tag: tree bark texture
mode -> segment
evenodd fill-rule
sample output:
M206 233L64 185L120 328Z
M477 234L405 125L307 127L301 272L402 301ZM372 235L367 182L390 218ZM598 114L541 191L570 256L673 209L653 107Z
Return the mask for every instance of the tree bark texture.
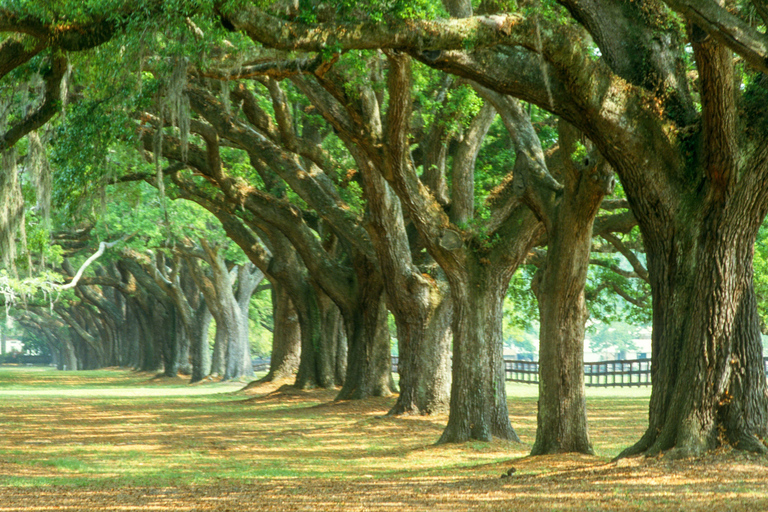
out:
M294 378L300 361L301 335L298 315L286 291L282 285L276 282L272 286L273 319L274 323L272 349L269 373L261 380L265 382L277 381L289 378Z
M448 285L443 276L440 281L435 281L434 285L426 291L418 308L411 309L411 317L396 317L399 359L398 360L399 384L400 392L397 401L388 414L392 415L405 414L432 414L444 412L448 409L450 401L451 371L450 345L451 340L452 305Z
M238 282L235 297L240 312L241 328L242 329L241 338L242 354L235 357L239 357L239 361L233 361L235 365L240 364L244 372L244 376L253 377L253 366L250 348L249 325L249 313L251 297L255 289L264 278L264 274L254 265L250 262L237 266L237 278Z
M125 354L124 365L131 368L139 368L140 363L141 345L141 329L138 317L139 313L136 309L139 308L131 297L128 297L125 302L126 315L125 349Z
M226 354L229 340L228 338L227 331L223 328L219 328L218 322L216 322L215 327L214 340L214 344L211 359L211 368L210 372L211 376L223 377L226 367Z
M155 328L160 326L155 321L154 315L157 310L163 306L153 300L151 302L155 308L146 310L142 307L136 310L140 328L140 360L138 368L140 371L153 372L159 371L162 366L161 346L159 338L163 335L162 330Z
M468 258L466 273L462 279L451 279L451 293L453 305L453 359L450 410L448 423L438 443L466 441L472 439L488 441L495 437L520 442L510 423L506 397L502 342L502 328L503 300L513 271L501 272L473 258Z
M156 325L161 326L162 339L161 343L164 369L162 374L166 377L177 377L180 363L179 358L179 335L178 330L180 326L178 324L177 313L174 307L171 306L160 318L156 319Z
M649 250L647 254L652 285L654 306L652 379L653 387L649 409L649 428L638 443L624 451L625 456L643 452L650 455L673 449L680 456L700 455L724 442L729 442L738 448L763 452L768 451L760 441L768 435L768 399L762 359L762 347L752 284L753 246L759 223L724 222L722 209L717 208L706 215L681 216L672 235L661 240L644 232Z
M209 342L209 327L212 317L210 311L202 299L194 313L193 327L192 331L189 335L191 346L191 356L192 370L190 383L198 382L202 380L211 373L211 352Z
M303 282L300 290L294 291L291 299L296 308L299 318L301 337L300 361L296 377L295 386L301 389L310 389L318 386L327 388L333 386L333 375L322 371L322 349L325 345L324 340L322 307L320 300L320 292L307 282Z
M321 346L317 353L318 365L318 373L322 387L343 386L346 374L348 355L346 348L346 341L344 321L336 304L325 293L319 292L318 296L321 319Z
M376 396L389 396L392 392L390 341L388 325L388 313L381 282L369 282L361 294L362 298L358 308L343 314L346 327L348 346L348 364L344 384L336 398L337 400L360 399Z
M572 162L574 131L563 125L561 131L559 155L563 162L560 179L564 185L564 192L547 223L547 253L545 265L537 272L533 285L538 301L540 315L539 394L536 438L531 455L570 452L593 453L588 431L583 368L583 346L586 321L588 317L584 293L592 242L593 221L605 194L612 192L615 181L612 172L601 157L588 156L584 162Z

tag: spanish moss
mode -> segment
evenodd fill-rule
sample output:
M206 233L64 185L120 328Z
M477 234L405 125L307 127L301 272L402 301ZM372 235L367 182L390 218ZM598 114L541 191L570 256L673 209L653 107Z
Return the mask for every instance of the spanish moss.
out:
M36 198L36 208L41 214L46 229L50 228L51 197L52 189L52 179L51 168L49 163L44 145L38 133L34 131L28 135L29 145L29 152L28 156L29 162L28 167L35 190Z
M152 151L156 174L156 185L159 191L163 208L165 208L165 196L164 179L162 165L163 143L163 129L164 125L162 117L156 127L156 128L153 138L153 144Z
M60 95L61 111L62 119L66 119L66 108L68 104L69 88L70 80L72 72L72 65L69 61L67 65L67 70L63 77L61 82Z
M229 85L227 81L221 81L221 98L224 109L227 115L232 115L232 112L230 98L230 92Z
M16 253L16 233L24 219L24 205L22 193L18 177L15 148L2 153L2 173L0 173L0 250L3 262L7 267L11 268L13 273L17 274L15 265Z
M190 108L189 99L185 92L187 81L187 73L188 59L185 57L180 57L175 60L168 87L166 100L170 115L171 123L179 128L180 136L182 161L186 162L187 158L187 152L190 129Z

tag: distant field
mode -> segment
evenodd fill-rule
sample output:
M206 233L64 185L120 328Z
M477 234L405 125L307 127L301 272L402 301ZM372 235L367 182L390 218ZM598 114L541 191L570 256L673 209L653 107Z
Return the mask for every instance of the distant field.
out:
M768 510L768 460L724 449L702 460L631 459L614 463L609 460L642 435L650 389L588 389L591 435L598 457L572 455L527 457L536 431L536 386L518 385L508 387L511 419L524 444L497 441L435 446L447 417L382 418L392 404L394 397L354 402L333 402L334 391L299 391L263 385L248 395L236 391L241 385L213 383L190 386L182 379L165 379L123 370L74 372L0 367L0 512L27 510L173 510L206 511L274 510L431 510ZM513 478L499 478L511 465L518 469Z

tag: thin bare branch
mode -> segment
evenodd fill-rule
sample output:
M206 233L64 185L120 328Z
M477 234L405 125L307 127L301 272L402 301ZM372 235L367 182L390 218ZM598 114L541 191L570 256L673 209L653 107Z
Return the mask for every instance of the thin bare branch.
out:
M638 277L650 284L648 272L634 253L616 236L610 233L601 233L600 236L610 243L614 247L628 260Z
M84 272L95 260L102 256L106 249L114 247L115 245L128 239L134 236L137 233L133 233L125 236L118 240L111 242L100 242L98 250L86 260L77 272L73 279L69 283L59 286L59 290L64 290L71 289L78 285L78 283Z

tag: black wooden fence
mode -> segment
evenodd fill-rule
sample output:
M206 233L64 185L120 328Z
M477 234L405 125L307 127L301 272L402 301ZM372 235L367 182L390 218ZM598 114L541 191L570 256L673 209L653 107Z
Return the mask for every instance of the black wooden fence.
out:
M640 359L636 360L616 360L584 363L585 386L602 387L645 386L651 385L650 372L650 359ZM515 360L505 360L506 381L534 384L538 382L538 362Z
M650 385L650 359L641 359L637 360L624 360L593 362L584 362L585 384L589 386L615 387L622 386L645 386ZM512 382L538 384L539 364L535 361L504 359L506 381ZM392 371L396 373L398 368L398 357L392 357ZM766 365L768 369L768 359Z
M594 362L584 362L585 386L602 387L651 386L651 359L636 359L634 360L618 360ZM530 361L505 359L505 366L506 380L512 382L536 384L538 380L538 362ZM768 356L764 360L765 371L768 376Z
M651 359L637 359L633 360L616 360L584 363L585 385L595 387L613 387L646 386L651 385L650 370ZM505 381L532 384L538 384L538 362L534 361L505 359ZM259 371L265 371L269 369L269 358L254 361L254 370ZM398 373L398 356L392 356L392 373ZM765 371L768 376L768 356L764 360Z

